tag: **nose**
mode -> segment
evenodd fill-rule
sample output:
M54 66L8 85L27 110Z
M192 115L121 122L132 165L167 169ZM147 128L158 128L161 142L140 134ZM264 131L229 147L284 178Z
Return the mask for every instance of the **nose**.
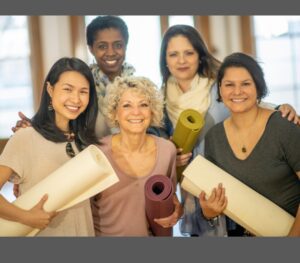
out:
M140 107L139 106L136 106L132 107L132 114L137 115L141 114L140 113Z
M74 90L71 94L71 101L74 103L79 103L80 101L80 96L79 92L75 91Z
M115 54L115 50L113 46L114 45L108 45L106 52L106 55L111 56Z
M233 92L236 96L237 95L241 94L242 90L240 85L236 85L233 90Z
M179 63L185 63L186 59L184 54L180 54L178 59Z

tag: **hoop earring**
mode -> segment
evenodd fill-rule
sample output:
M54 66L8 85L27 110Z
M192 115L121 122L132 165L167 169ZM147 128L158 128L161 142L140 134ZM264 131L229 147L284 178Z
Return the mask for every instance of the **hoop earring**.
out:
M52 103L52 99L51 99L48 106L48 111L53 111L54 109Z

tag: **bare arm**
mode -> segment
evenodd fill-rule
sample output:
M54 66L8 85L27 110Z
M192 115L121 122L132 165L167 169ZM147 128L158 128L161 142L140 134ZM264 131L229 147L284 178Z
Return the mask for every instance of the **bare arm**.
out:
M295 219L294 223L288 235L288 236L293 237L299 237L300 235L300 203L299 205ZM299 171L295 173L297 174L297 175L300 181L300 171Z
M0 217L8 220L18 222L32 227L41 229L45 228L56 214L54 211L49 213L44 211L43 208L44 203L47 201L47 195L44 195L41 199L33 208L29 210L25 210L18 207L9 202L0 194ZM13 170L8 167L0 165L0 190L7 181L8 181L9 177L13 174Z

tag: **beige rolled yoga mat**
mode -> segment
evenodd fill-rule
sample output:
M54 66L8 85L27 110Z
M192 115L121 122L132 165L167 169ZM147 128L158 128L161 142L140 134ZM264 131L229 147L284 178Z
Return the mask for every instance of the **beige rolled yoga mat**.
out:
M100 149L93 145L92 144L60 167L15 200L13 204L24 209L30 209L39 202L44 194L48 194L48 199L44 205L44 210L49 212L52 211L60 211L71 207L93 196L109 187L119 181L117 176L106 157ZM40 230L15 222L6 220L0 218L0 236L35 236Z
M192 109L187 109L181 113L177 122L176 127L173 134L172 139L175 144L177 148L183 148L182 154L184 154L192 151L196 143L201 130L205 123L203 116L197 111ZM182 172L185 167L178 167L177 170L177 181L180 182L182 177Z
M200 155L198 155L188 166L183 172L183 179L181 185L185 190L198 197L202 190L209 196L213 188L222 183L225 188L225 192L228 199L228 203L224 213L225 214L253 234L257 236L286 236L292 226L295 218L274 203L252 189Z

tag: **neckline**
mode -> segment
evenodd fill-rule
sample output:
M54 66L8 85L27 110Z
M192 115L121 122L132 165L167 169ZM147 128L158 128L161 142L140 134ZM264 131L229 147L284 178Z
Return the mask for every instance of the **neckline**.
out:
M109 135L108 142L109 154L110 160L113 165L117 171L118 171L124 175L128 178L139 180L149 177L153 172L154 171L158 161L158 155L159 149L158 138L155 136L151 134L147 134L153 138L156 146L156 152L154 165L148 174L141 176L134 176L129 174L123 170L121 168L115 161L113 157L112 150L112 136L114 135Z
M262 134L255 145L252 150L249 154L245 159L241 159L237 157L230 145L226 132L224 124L224 120L222 123L222 127L225 138L226 146L229 148L232 155L235 159L241 162L249 160L254 154L256 150L259 146L261 143L261 142L265 136L265 135L269 129L269 124L271 119L277 112L278 111L273 111L275 112L272 112L268 118L268 119L265 126L264 130Z

